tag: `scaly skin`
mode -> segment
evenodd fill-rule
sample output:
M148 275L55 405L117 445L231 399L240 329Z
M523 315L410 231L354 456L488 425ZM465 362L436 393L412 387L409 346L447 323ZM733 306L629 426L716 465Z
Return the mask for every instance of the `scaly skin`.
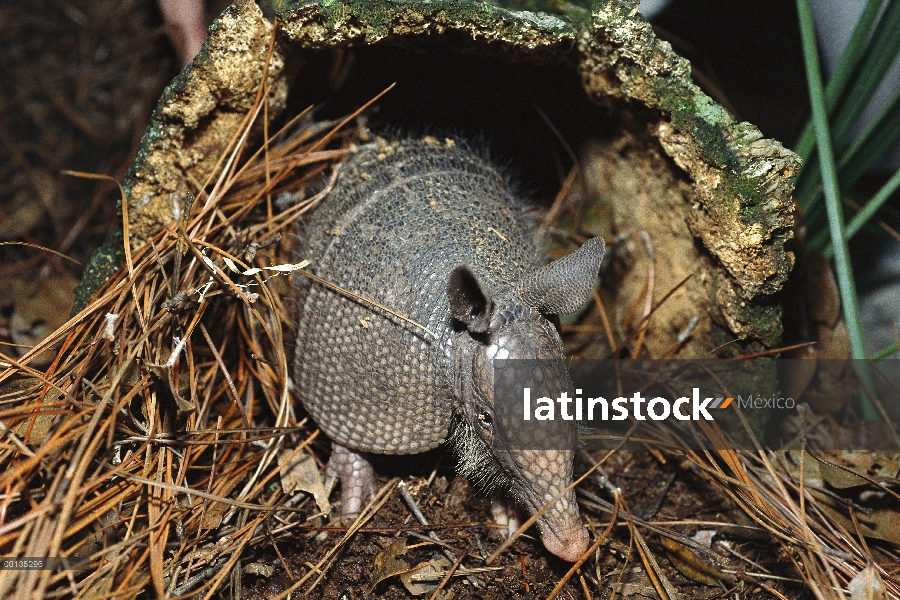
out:
M310 259L312 272L334 284L403 315L427 328L426 332L367 303L301 277L297 281L298 320L294 376L299 398L335 447L327 471L342 480L344 517L355 516L375 492L374 474L365 454L412 454L427 451L447 441L453 425L451 447L459 459L458 470L486 492L503 490L532 514L559 495L537 522L546 548L566 560L576 560L587 548L588 534L581 521L573 492L561 493L571 480L573 452L569 443L562 449L520 449L504 444L508 431L493 416L493 371L495 358L536 358L563 365L562 372L550 366L550 382L561 390L570 388L558 331L543 314L576 310L590 292L604 251L602 238L593 239L576 252L543 268L530 221L500 172L460 142L429 140L377 141L345 162L338 184L301 233L301 257ZM574 431L563 432L563 442L574 441Z
M339 444L335 443L332 448L332 454L326 469L326 476L339 478L342 486L342 507L341 514L344 519L355 519L359 514L364 506L373 499L377 490L375 480L374 471L371 464L363 454L355 452Z

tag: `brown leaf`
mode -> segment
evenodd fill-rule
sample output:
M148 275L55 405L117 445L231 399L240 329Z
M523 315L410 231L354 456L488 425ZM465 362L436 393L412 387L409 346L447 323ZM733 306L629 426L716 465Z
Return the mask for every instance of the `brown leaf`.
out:
M706 585L715 586L722 582L726 582L730 580L729 576L701 557L688 547L669 538L663 537L662 542L668 556L677 570L686 577L692 580Z
M313 496L320 512L325 513L330 513L330 505L320 472L312 456L304 452L295 453L289 449L282 449L279 454L280 464L280 471L282 488L286 494L292 494L298 491L305 492Z
M451 567L452 563L443 556L439 557L430 561L420 564L414 568L400 575L401 581L409 592L414 595L423 595L434 591L444 576L447 569ZM437 597L446 599L448 590L441 590ZM428 578L423 581L423 576Z
M860 532L867 537L883 540L900 546L900 513L892 506L885 508L875 508L869 513L857 513L856 516ZM826 513L841 527L848 531L853 531L856 527L849 517L845 507L833 507L833 499L810 488L811 493L819 502L819 507Z
M880 575L873 565L869 564L866 568L859 572L849 583L848 588L852 600L886 600L887 598L885 585Z
M392 576L407 572L410 565L398 557L406 554L407 550L406 541L406 537L399 537L387 548L378 553L375 558L374 565L374 575L372 588L382 581Z
M817 327L818 337L818 345L817 347L819 359L848 359L850 356L849 337L847 329L843 319L839 319L832 325L821 324Z
M243 571L246 573L256 574L265 578L270 578L275 570L273 566L257 562L253 562L243 566Z
M846 451L841 453L841 466L848 470L839 469L821 462L819 469L824 480L837 489L844 489L866 485L870 485L868 479L872 479L880 483L888 485L895 485L900 484L898 477L900 453L894 452ZM858 472L858 476L853 474Z
M804 294L806 298L810 320L814 322L834 326L840 314L840 299L839 290L829 263L822 255L816 252L809 252L806 257L805 266Z
M27 348L16 348L21 356L67 321L74 299L74 290L78 280L66 274L43 280L28 288L20 287L22 294L14 299L15 305L10 321L10 334L14 342ZM56 354L48 349L30 362L32 366L40 367L48 365Z

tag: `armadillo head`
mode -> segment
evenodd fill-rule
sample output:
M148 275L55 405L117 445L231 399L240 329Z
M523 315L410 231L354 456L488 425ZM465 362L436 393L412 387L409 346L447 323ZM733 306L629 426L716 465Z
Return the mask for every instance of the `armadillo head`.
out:
M450 443L458 459L458 470L483 492L505 491L532 514L550 504L537 521L545 547L564 560L575 561L586 551L589 538L580 518L573 490L564 491L572 479L575 427L573 422L557 421L541 429L530 429L528 435L545 435L554 439L553 443L522 444L514 425L494 404L494 382L506 359L540 359L542 372L538 377L551 389L568 392L572 387L566 370L560 336L547 316L573 312L583 303L593 286L604 252L603 238L594 238L570 255L526 274L510 293L502 292L497 303L467 266L459 267L450 275L448 293L451 315L466 329L459 334L462 341L455 349L454 368L457 419Z

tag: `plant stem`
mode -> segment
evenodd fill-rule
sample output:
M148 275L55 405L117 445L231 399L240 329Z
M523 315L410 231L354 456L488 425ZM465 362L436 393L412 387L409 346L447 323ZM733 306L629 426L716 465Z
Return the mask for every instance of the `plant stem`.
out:
M900 347L896 343L892 345L882 349L874 353L870 356L870 360L878 360L883 359L899 351Z
M828 83L826 91L826 101L829 113L835 107L850 80L856 72L858 63L868 42L871 32L884 0L868 0ZM809 122L796 146L795 150L806 162L815 146L815 133L813 123Z
M822 175L826 207L834 254L835 266L845 322L849 333L851 358L864 360L866 356L855 286L844 229L837 174L831 141L813 23L809 0L797 0L797 6L803 50L819 159ZM863 394L863 419L876 420L877 414L869 399Z
M898 170L878 192L868 200L864 208L855 215L847 225L845 231L845 236L849 241L861 228L877 211L890 197L898 189L900 189L900 170ZM827 258L831 258L834 253L833 246L829 245L822 250L823 255Z

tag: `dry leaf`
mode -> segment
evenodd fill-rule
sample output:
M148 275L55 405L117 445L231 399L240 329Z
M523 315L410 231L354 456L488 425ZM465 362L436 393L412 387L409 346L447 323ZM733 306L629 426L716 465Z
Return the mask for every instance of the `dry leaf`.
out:
M730 582L730 577L686 546L663 536L662 542L668 556L675 568L684 576L692 580L706 585L715 586L722 582Z
M243 570L245 573L249 573L261 576L266 578L270 578L274 571L274 567L271 565L267 565L257 562L253 562L243 566Z
M834 275L828 262L822 255L816 252L807 252L805 267L804 293L807 303L810 317L813 322L833 326L837 321L840 315L840 294Z
M869 564L866 568L859 572L851 581L848 588L852 600L887 600L885 585L880 575L873 565Z
M400 577L403 584L410 593L414 595L423 595L434 591L438 586L444 577L446 572L453 564L441 554L438 557L427 562L420 564L413 569L401 574ZM443 590L438 594L438 598L446 598L447 590Z
M900 481L897 474L900 469L900 452L843 451L840 455L840 465L851 472L836 468L826 464L820 464L820 471L824 480L834 487L840 489L845 489L865 485L870 485L868 478L886 485L897 485Z
M298 490L312 495L320 512L325 513L330 513L330 505L320 472L312 456L303 452L295 452L290 449L282 449L279 454L281 482L282 488L286 494L293 494Z
M40 281L36 286L29 285L28 291L15 298L15 306L9 322L10 334L13 342L27 347L15 349L21 356L67 321L74 301L74 290L78 280L69 275L65 274ZM35 357L30 364L36 367L46 366L54 359L55 351L48 350ZM21 292L26 290L20 287Z
M374 577L372 585L373 589L380 582L388 578L405 572L409 570L409 564L398 557L406 554L407 549L405 536L398 538L387 548L378 553L375 558L374 571Z
M884 540L900 546L900 513L897 509L895 499L891 498L888 505L883 507L876 497L870 512L857 512L856 517L859 528L864 536ZM847 509L842 506L835 506L833 499L814 492L816 499L820 501L820 506L840 525L849 531L853 531L855 526L847 513ZM820 470L824 473L827 469L833 473L835 469L825 467ZM858 482L859 478L846 474L853 479L848 479L848 483L854 479ZM871 477L877 481L884 479L884 477ZM862 502L862 498L857 498L857 502Z
M15 434L26 444L33 446L39 446L43 443L56 419L56 414L34 414L23 421L19 421L20 424L15 429ZM52 388L47 391L44 403L51 404L60 401L61 395L58 390ZM30 379L23 381L27 386L37 380Z
M640 567L630 567L620 576L620 571L616 570L610 573L606 577L600 597L609 598L613 596L620 598L659 600L659 596L652 582L644 570Z
M4 211L9 218L0 222L0 241L5 241L21 239L22 232L32 231L47 219L43 204L29 189L22 189L16 193L10 201L7 196L5 202ZM43 177L43 183L51 184L55 181L53 177ZM15 224L14 228L8 224Z
M219 527L225 515L230 507L222 502L213 501L208 503L206 509L203 513L200 522L200 529L213 529Z

